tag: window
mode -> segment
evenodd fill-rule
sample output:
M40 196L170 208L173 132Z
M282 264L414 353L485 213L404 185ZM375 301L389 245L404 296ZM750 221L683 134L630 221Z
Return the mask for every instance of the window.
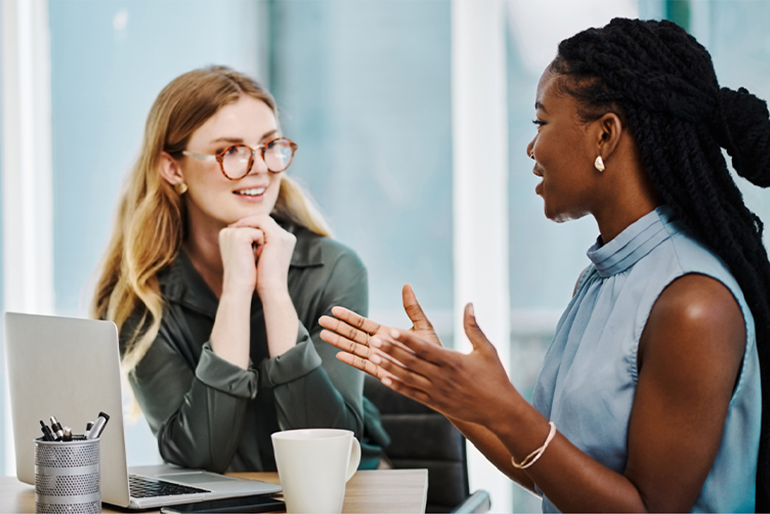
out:
M159 90L178 74L209 64L227 64L266 82L278 101L284 133L300 145L290 173L306 186L328 219L338 239L356 250L369 269L371 318L387 324L409 326L401 305L400 286L410 282L446 344L455 344L458 257L454 239L456 229L453 177L453 44L453 3L449 0L291 0L187 0L150 0L85 2L78 0L3 0L0 15L5 41L10 41L8 27L17 27L16 41L26 37L32 51L45 50L50 59L33 59L43 77L50 73L50 93L37 93L50 100L51 112L37 139L42 153L50 152L51 179L40 183L50 188L50 228L41 232L44 257L50 261L50 310L61 315L86 316L97 266L108 239L120 187L138 152L147 113ZM509 298L511 310L510 371L516 386L529 398L544 353L581 270L589 263L584 254L598 233L591 217L560 226L545 219L525 148L534 133L532 125L534 94L539 75L555 54L557 42L589 26L601 26L615 16L673 19L687 28L710 50L722 85L747 88L759 97L770 98L770 4L764 1L670 0L504 0L505 61L500 72L507 84L508 175L500 186L507 195L508 209ZM0 46L3 135L0 142L4 180L0 187L8 197L7 179L18 178L7 164L19 152L6 127L14 119L7 84L17 84L19 69L11 66L15 50ZM143 419L127 428L130 465L157 461L156 443ZM770 196L738 179L750 207L765 221L770 223ZM537 499L513 486L513 505L497 505L501 511L540 509ZM12 270L4 253L0 257L2 291L9 290L8 277L37 269L27 262ZM31 5L27 19L41 23L38 31L11 22L21 4ZM14 199L20 209L46 208L34 197ZM12 235L0 229L0 247L9 248ZM10 456L0 447L0 459L10 474ZM7 449L10 432L3 433ZM486 265L482 257L473 266ZM8 204L0 215L7 218Z

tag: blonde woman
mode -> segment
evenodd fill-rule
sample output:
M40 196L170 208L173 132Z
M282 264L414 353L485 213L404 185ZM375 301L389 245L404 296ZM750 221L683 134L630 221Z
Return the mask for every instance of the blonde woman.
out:
M285 173L298 146L281 135L274 99L266 89L249 77L223 66L194 70L175 79L161 91L148 116L141 152L119 204L117 219L96 291L92 315L114 321L119 328L123 363L136 398L158 440L161 456L167 461L187 467L223 471L275 470L270 434L279 430L310 427L332 427L353 430L361 440L365 423L379 441L364 446L363 467L376 467L380 455L376 444L386 441L375 412L364 419L363 375L334 358L335 348L320 341L317 319L338 304L359 312L368 310L367 271L355 253L332 239L325 223L297 185Z

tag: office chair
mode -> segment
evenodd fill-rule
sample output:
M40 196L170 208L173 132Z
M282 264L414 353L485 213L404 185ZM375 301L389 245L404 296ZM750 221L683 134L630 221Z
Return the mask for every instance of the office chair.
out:
M465 439L447 418L437 412L386 387L379 380L367 374L364 385L364 395L379 409L383 426L391 438L391 443L384 449L384 453L394 469L428 468L428 486L426 512L480 513L488 511L491 506L490 495L481 489L470 495L468 478Z

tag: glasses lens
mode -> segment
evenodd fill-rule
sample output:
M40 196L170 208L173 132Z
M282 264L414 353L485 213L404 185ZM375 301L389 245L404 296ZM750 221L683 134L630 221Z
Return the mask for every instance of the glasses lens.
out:
M221 161L224 172L230 179L237 179L244 176L248 173L250 164L252 157L252 150L248 147L244 145L237 145L229 147L225 150Z
M284 171L290 164L293 158L294 150L289 140L285 139L278 139L269 143L265 149L264 154L265 163L270 171L277 172Z

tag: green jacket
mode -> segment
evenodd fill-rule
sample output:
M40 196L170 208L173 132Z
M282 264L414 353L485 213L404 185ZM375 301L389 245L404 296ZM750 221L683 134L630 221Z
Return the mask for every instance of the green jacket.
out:
M368 308L368 286L366 269L354 251L331 239L317 235L304 228L281 222L297 239L288 277L289 292L299 317L299 327L296 346L278 357L269 358L263 310L259 296L254 294L251 307L251 365L246 371L220 358L211 350L209 340L219 301L194 268L184 251L158 276L165 305L159 335L129 378L134 394L158 441L160 454L166 461L187 467L218 472L276 470L270 434L280 430L314 427L341 428L353 431L362 443L362 468L375 468L380 459L380 448L389 441L379 422L379 415L369 402L364 406L362 373L336 359L337 349L321 340L318 319L338 304L366 316ZM121 333L121 351L136 325L128 322ZM138 320L142 313L140 309L131 319Z

